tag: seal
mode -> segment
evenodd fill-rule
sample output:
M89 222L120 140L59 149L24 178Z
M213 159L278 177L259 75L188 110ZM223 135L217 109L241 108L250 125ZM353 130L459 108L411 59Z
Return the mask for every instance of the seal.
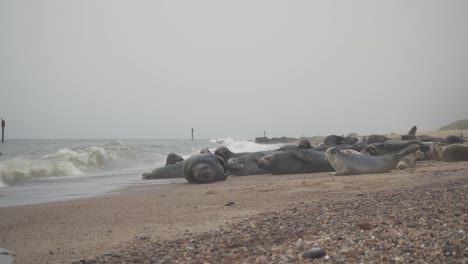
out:
M336 147L340 149L353 149L359 151L360 151L368 145L367 143L358 143L358 139L353 137L343 137L335 135L329 135L324 139L324 143L316 148L315 149L315 150L320 151L325 151L329 148L332 147Z
M268 172L263 169L259 168L257 164L260 159L267 155L272 153L272 151L262 151L260 152L256 152L248 154L238 157L233 157L228 160L227 165L231 174L238 176L257 175L265 174ZM239 164L238 169L233 168L233 164Z
M392 153L398 152L409 146L413 144L416 144L420 146L420 151L425 152L429 151L430 147L427 145L421 142L416 140L408 141L394 140L396 141L390 141L377 143L373 143L372 146L374 146L378 153L378 155L384 155Z
M443 146L440 145L440 143L435 143L431 145L430 148L429 155L430 153L430 159L438 161L441 161L440 152Z
M279 152L279 151L266 155L258 161L257 166L260 168L265 170L274 175L283 174L289 174L308 173L333 171L333 169L325 156L324 152L311 149L303 150L299 149L297 150L290 150Z
M358 139L357 138L349 137L343 137L335 135L328 135L324 140L324 145L330 147L336 146L339 145L353 145L357 143L358 141Z
M157 168L151 172L147 172L143 173L142 178L143 179L156 179L177 178L183 178L184 176L182 169L182 164L183 166L184 161L182 161L174 164L165 166L160 168Z
M303 139L297 144L299 145L290 145L292 144L285 145L275 150L278 151L282 151L298 149L311 149L313 148L309 140L305 139Z
M301 139L298 145L298 148L301 149L312 149L312 146L309 140L305 139L302 140Z
M350 154L345 154L336 148L331 148L326 151L327 158L331 165L336 170L335 175L353 175L375 173L383 173L395 168L400 160L407 155L419 150L419 145L413 144L397 153L383 156L370 156Z
M418 150L417 151L410 154L402 158L399 163L398 163L396 168L401 170L403 169L415 167L414 166L417 160L421 160L425 157L424 153Z
M219 156L224 159L225 162L227 162L230 158L235 157L239 157L252 152L235 153L231 152L227 147L223 146L220 146L222 147L218 147L215 151L215 154Z
M199 184L206 183L210 183L218 181L222 181L226 180L227 176L224 172L224 160L220 157L214 154L210 153L205 153L203 154L197 154L192 156L185 160L182 166L183 173L186 180L191 183L195 183Z
M368 136L367 142L368 144L379 143L387 141L389 139L385 136L381 135L374 135L376 134Z
M172 165L184 160L182 157L174 153L170 153L167 157L166 159L166 163L165 166Z
M200 150L200 154L208 153L212 153L211 152L208 147L206 148L204 148Z
M466 142L466 141L463 137L452 135L447 136L444 140L444 143L448 145L453 144L461 143L461 144Z
M440 156L441 160L447 162L464 161L468 161L468 145L464 144L450 144L452 145L444 146L440 151Z

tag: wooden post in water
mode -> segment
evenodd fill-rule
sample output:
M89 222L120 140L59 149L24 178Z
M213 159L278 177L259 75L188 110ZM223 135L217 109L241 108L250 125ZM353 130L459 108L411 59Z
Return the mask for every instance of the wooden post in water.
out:
M193 142L194 134L194 129L193 128L191 129L192 135L192 140Z
M4 121L2 117L1 121L2 133L2 143L4 143L4 133L5 123L5 119Z

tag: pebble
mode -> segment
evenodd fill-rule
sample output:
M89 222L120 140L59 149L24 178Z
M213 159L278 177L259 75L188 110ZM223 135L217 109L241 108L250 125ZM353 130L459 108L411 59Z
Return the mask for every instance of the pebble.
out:
M326 251L323 249L318 247L316 248L312 248L307 251L303 252L302 257L305 258L320 258L326 255Z
M229 202L224 205L225 206L231 206L235 204L234 202Z
M367 221L360 221L362 222L358 222L357 225L360 229L366 230L370 230L371 228L371 224Z

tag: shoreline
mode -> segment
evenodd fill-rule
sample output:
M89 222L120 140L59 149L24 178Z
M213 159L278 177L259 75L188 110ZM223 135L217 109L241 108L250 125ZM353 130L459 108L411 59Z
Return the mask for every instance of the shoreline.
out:
M92 259L96 256L127 250L132 244L153 241L171 241L175 239L185 239L257 217L262 214L284 210L304 204L348 201L376 192L402 190L425 185L444 183L454 180L463 180L467 178L468 162L447 163L428 161L418 163L414 169L401 171L395 170L389 173L352 176L333 177L325 173L286 175L269 175L234 177L229 177L227 181L203 185L195 185L186 183L157 186L151 185L129 186L115 194L83 199L13 207L0 208L0 247L6 248L16 253L16 263L60 263L83 259ZM233 202L233 206L224 206Z

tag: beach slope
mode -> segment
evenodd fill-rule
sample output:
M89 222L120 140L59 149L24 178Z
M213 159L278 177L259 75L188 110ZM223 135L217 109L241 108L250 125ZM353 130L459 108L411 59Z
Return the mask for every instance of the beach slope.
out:
M380 174L333 177L325 173L274 176L268 175L241 177L230 177L227 181L204 185L180 184L138 186L127 188L118 193L95 198L16 207L0 208L0 246L16 252L16 263L63 263L81 260L90 263L140 263L146 261L156 262L239 263L260 263L279 262L310 263L301 257L301 253L312 247L321 247L327 251L326 259L336 262L353 263L422 261L426 263L437 262L465 263L468 259L468 162L448 163L428 161L418 163L414 169Z

